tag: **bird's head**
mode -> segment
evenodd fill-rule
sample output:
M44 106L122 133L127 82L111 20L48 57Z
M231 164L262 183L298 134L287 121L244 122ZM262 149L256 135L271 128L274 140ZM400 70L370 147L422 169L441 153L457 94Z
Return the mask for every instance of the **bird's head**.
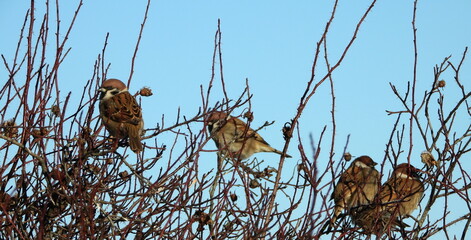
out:
M121 81L117 79L108 79L103 82L101 87L97 90L101 93L100 96L100 100L104 100L108 99L121 92L127 91L127 88L125 84Z
M420 170L416 168L410 164L406 163L402 163L402 164L397 165L395 169L394 170L394 174L397 176L407 176L412 178L416 178L416 179L420 178L420 174L419 176Z
M214 127L218 127L216 125L222 121L227 120L229 116L227 113L219 111L215 111L211 113L210 113L205 120L204 120L208 127L208 130L211 132Z
M371 168L378 164L372 160L373 159L368 156L364 155L357 158L351 163L354 164L359 167L364 168L370 167Z

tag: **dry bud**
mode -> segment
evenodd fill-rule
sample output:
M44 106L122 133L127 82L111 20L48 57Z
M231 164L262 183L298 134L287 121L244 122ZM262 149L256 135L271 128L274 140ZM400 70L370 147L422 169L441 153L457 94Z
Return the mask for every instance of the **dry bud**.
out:
M60 107L58 105L54 105L51 107L51 111L54 115L55 116L57 117L60 116L61 112Z
M226 231L231 231L233 228L233 222L229 222L225 224L224 229Z
M234 193L232 193L231 192L230 197L233 202L237 201L238 198L236 194Z
M17 199L15 196L11 196L11 195L5 192L1 191L0 194L0 207L3 209L9 210L13 210L14 209L16 205Z
M274 174L271 173L277 172L277 170L271 167L266 167L263 171L266 177L270 177Z
M444 80L440 80L437 85L438 87L442 88L446 86L446 81Z
M196 211L193 217L197 221L202 225L212 224L212 221L209 215L209 214L202 212L204 211L197 210L199 211Z
M96 174L100 171L100 167L96 166L98 165L91 164L90 164L86 165L86 167L87 169L95 174Z
M307 173L308 171L308 169L304 163L301 163L297 165L297 169L299 173L300 172L303 171Z
M121 178L126 178L130 175L129 174L127 171L123 171L118 174Z
M0 133L1 133L10 138L16 138L18 135L18 128L13 120L7 120L9 121L2 122L0 125Z
M346 161L350 161L352 157L352 156L349 152L345 152L343 156L343 157Z
M82 127L82 133L81 131L82 136L88 136L92 133L92 129L89 127Z
M143 87L139 92L139 93L141 96L145 96L146 97L151 96L153 95L152 90L148 87Z
M33 129L31 133L32 134L34 138L42 138L47 135L48 132L46 128L42 127L38 129Z
M65 179L65 175L61 170L59 165L58 167L54 168L51 172L51 178L60 182L63 182Z
M260 184L256 179L252 179L249 184L249 187L252 188L256 188L260 186Z
M245 113L244 113L243 117L247 119L248 123L249 122L253 121L254 117L252 112L248 111Z

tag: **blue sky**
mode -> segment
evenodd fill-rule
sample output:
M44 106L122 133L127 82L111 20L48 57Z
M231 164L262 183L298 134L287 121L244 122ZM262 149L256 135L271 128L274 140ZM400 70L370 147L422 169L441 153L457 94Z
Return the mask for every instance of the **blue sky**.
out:
M168 124L175 119L178 107L187 116L195 115L201 103L200 85L207 86L211 75L211 63L217 20L221 18L223 62L229 97L236 98L244 90L246 77L249 82L255 119L253 125L258 127L266 121L276 121L273 125L259 132L273 147L282 148L283 140L280 130L284 123L293 118L300 98L310 77L314 51L331 11L331 1L179 1L153 1L136 61L135 71L130 89L132 93L144 86L149 86L154 92L154 96L142 99L146 127L153 127L165 114ZM402 110L399 100L392 93L389 83L394 83L403 94L413 71L412 1L378 1L363 25L355 42L341 66L333 75L335 81L337 130L336 159L340 158L347 135L351 134L349 150L354 156L367 155L378 161L382 160L395 116L388 116L384 110ZM81 88L92 75L94 61L102 49L105 36L109 32L106 60L111 63L109 77L128 79L131 59L147 1L100 0L84 2L68 44L72 49L62 66L60 75L63 94ZM434 1L419 1L417 13L418 63L417 95L419 100L425 90L429 90L433 80L433 67L451 54L453 62L458 62L465 47L471 45L471 1ZM340 1L328 40L330 62L335 62L351 37L355 26L370 1ZM12 59L23 17L29 5L27 1L5 1L0 1L0 52L8 61ZM316 138L325 125L330 125L330 90L325 83L309 103L300 121L300 130L305 144L309 145L308 136L312 133ZM64 32L78 1L62 1L60 5ZM412 163L421 167L419 155L425 148L416 135ZM289 173L299 158L297 142L293 142L288 151L295 158L284 167ZM469 85L470 64L467 60L462 67L462 82ZM39 19L44 10L42 3L38 0L36 14ZM444 93L453 97L457 87L446 87ZM278 159L268 153L259 155L271 162ZM470 124L469 118L457 121L463 128ZM222 99L220 92L214 91L212 102ZM321 157L327 158L329 145L325 145ZM0 67L1 80L7 78L5 70ZM324 73L321 63L318 77ZM49 47L55 47L52 40ZM455 103L452 97L449 104Z

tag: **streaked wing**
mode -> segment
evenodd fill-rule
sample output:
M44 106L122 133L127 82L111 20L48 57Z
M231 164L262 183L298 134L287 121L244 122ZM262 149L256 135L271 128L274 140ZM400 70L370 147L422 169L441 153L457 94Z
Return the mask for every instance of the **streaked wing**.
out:
M332 196L335 202L338 202L344 200L347 202L349 202L353 192L357 191L358 185L352 173L353 169L354 168L349 168L342 174L334 191L333 196Z
M142 114L141 109L134 97L130 93L126 91L118 94L108 101L105 102L104 109L111 120L118 122L125 123L129 123L134 125L138 125L142 118Z
M266 145L269 145L260 135L251 128L249 128L247 124L241 120L237 118L231 118L227 121L233 121L233 122L236 127L236 129L234 129L235 135L235 142L239 142L240 143L245 142L247 138L251 138L262 143Z

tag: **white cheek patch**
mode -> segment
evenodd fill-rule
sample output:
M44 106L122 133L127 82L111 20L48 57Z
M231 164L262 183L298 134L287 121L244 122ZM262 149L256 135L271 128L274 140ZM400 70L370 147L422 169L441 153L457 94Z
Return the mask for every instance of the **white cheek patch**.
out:
M115 95L111 94L111 91L106 91L105 96L104 95L103 100L106 100L114 96Z
M402 173L397 173L396 176L398 178L408 179L412 179L409 175Z
M368 166L362 162L360 161L356 161L355 164L355 166L362 168L367 168Z

